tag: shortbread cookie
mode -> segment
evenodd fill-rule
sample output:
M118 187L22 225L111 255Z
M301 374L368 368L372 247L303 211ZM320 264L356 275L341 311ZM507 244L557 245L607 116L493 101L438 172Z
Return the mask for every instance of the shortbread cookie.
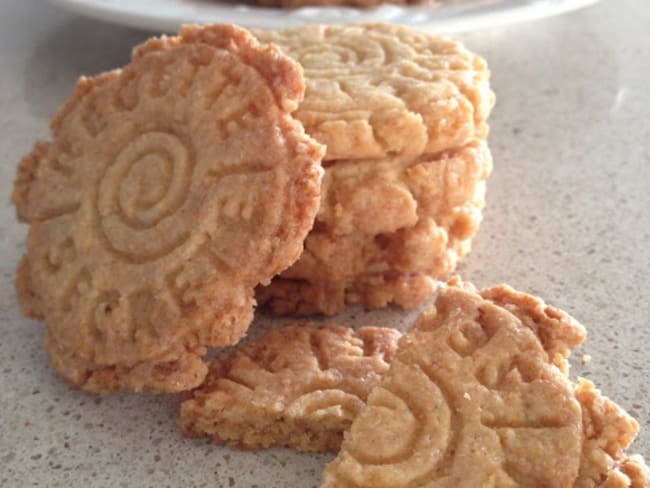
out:
M318 207L322 172L319 164L324 151L290 115L300 102L304 88L300 66L271 46L262 45L242 28L223 26L183 26L178 37L153 38L135 49L129 66L91 78L81 78L73 94L51 122L52 141L39 143L20 165L13 196L19 218L31 224L25 256L18 271L17 288L25 314L44 317L48 326L46 346L55 369L70 382L96 393L120 388L177 391L199 386L208 370L200 359L205 347L235 344L252 321L253 289L297 260Z
M327 145L326 169L320 210L300 261L272 282L271 287L258 290L257 299L280 315L336 314L348 303L375 308L393 304L409 309L430 297L436 279L446 279L469 249L480 222L485 192L485 181L491 169L491 157L485 141L487 134L486 120L495 100L489 86L489 72L484 61L457 42L401 26L378 24L324 26L315 25L276 31L254 31L260 39L274 43L303 65L307 87L305 97L296 114L309 134Z
M572 386L563 373L550 362L548 355L534 331L506 309L470 291L450 287L440 290L435 309L422 315L400 341L398 351L381 385L371 392L366 406L356 418L337 457L324 471L323 487L334 487L499 486L570 486L578 475L580 465L582 422L580 405L573 394Z
M561 486L592 487L647 486L647 471L640 457L629 457L623 452L636 433L637 424L618 407L605 398L586 381L574 386L566 376L568 353L584 340L585 329L564 313L534 298L502 286L478 292L453 280L452 285L441 290L434 309L422 315L400 341L396 356L381 384L370 393L367 404L352 424L337 458L325 469L322 487L387 487L394 488L476 486L519 487Z
M314 228L308 236L300 260L274 280L269 287L258 289L258 302L269 304L274 313L282 315L334 314L340 312L345 303L357 303L369 307L383 307L390 303L406 308L418 305L431 295L436 279L444 279L454 270L457 262L470 250L472 238L478 229L485 200L485 182L491 170L491 154L484 143L473 143L461 149L446 152L434 158L397 158L386 160L340 161L325 170L321 205Z
M396 348L399 332L389 328L365 327L358 330L332 325L325 325L320 328L310 324L294 324L274 330L252 343L229 355L215 361L204 384L194 392L192 398L182 403L179 424L186 436L210 436L217 442L240 448L253 449L274 446L290 446L303 451L325 451L338 449L345 431L364 403L371 389L376 385L387 370Z
M349 25L312 25L276 31L254 31L262 42L273 42L303 66L306 82L305 98L296 114L308 133L327 146L326 160L384 158L396 155L431 155L462 146L477 139L483 139L487 132L486 120L495 100L489 86L489 72L483 59L464 48L461 43L402 26L385 24L355 24Z

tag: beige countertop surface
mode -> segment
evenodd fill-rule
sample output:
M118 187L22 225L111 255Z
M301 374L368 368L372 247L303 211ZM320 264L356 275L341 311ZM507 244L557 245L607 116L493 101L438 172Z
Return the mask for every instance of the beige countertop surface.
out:
M464 278L481 286L504 282L542 297L548 302L567 310L589 329L588 341L574 356L571 377L585 376L638 419L642 430L631 451L650 456L650 293L650 35L650 3L631 0L605 0L594 7L555 18L460 36L469 47L488 58L498 101L491 119L491 143L495 164L489 184L485 218L471 254L458 270ZM110 486L315 487L329 455L300 455L283 448L248 454L212 445L204 440L184 441L175 425L179 398L172 396L121 394L99 398L74 390L58 380L49 367L42 346L43 324L20 317L13 288L13 274L22 250L27 227L17 223L9 199L17 163L37 138L47 137L47 120L70 92L76 78L126 63L131 47L149 34L77 17L34 0L3 0L0 4L0 247L0 486ZM367 313L353 308L337 320L342 323L392 325L403 328L414 316L393 310ZM260 313L250 331L255 336L274 322ZM584 353L594 358L585 365L579 360Z

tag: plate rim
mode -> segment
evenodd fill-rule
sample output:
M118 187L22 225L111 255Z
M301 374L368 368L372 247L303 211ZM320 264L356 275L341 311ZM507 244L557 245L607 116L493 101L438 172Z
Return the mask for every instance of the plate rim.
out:
M348 23L341 14L346 13L356 16L351 22L379 21L409 25L413 27L431 29L436 33L444 34L459 33L509 25L559 15L597 4L601 0L541 0L534 2L527 2L502 10L480 14L471 15L466 18L446 17L435 19L424 5L404 6L386 5L365 9L350 7L303 7L295 9L281 9L240 4L229 5L222 2L216 2L214 12L231 12L237 14L234 19L225 17L223 23L235 23L250 28L278 28L317 23L329 24L338 23ZM105 0L45 0L49 3L65 10L91 19L153 32L175 33L182 23L201 23L185 18L171 17L124 10ZM251 16L250 23L245 17ZM211 20L202 23L213 23ZM258 14L255 18L250 14ZM262 23L258 19L265 19ZM324 14L337 14L332 16Z

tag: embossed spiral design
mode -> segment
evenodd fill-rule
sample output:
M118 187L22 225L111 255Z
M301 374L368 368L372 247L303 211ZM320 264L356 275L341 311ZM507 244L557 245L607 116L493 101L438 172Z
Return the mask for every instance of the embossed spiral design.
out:
M316 76L343 74L366 73L369 68L379 68L387 62L387 53L380 44L361 39L356 42L351 42L331 45L324 53L322 46L318 45L308 45L302 50L296 53L296 57L307 73Z
M355 466L361 469L349 469L344 471L344 477L356 485L363 486L366 479L376 480L372 487L391 488L408 485L426 475L443 460L453 437L452 424L453 411L440 387L433 382L417 367L397 361L393 363L393 376L379 388L373 391L368 400L368 407L361 411L351 428L348 442L340 458L342 466ZM417 391L417 395L410 394Z
M399 352L382 384L371 393L366 406L355 419L339 456L325 471L323 487L365 486L375 488L390 488L424 486L513 486L534 482L535 486L568 485L577 473L580 457L581 419L579 406L572 396L570 382L548 363L537 337L506 310L490 306L473 311L451 302L444 292L437 302L438 317L418 322L429 331L418 330L418 326L405 337ZM538 461L540 450L544 452L544 462Z
M398 154L418 155L433 154L464 145L476 138L483 138L486 133L485 121L494 102L489 87L489 73L483 61L456 42L396 26L379 25L347 26L308 26L277 31L259 31L255 34L264 42L274 42L303 66L307 88L305 97L296 114L309 133L328 146L326 160L374 158Z
M139 262L152 260L168 253L182 243L188 236L187 221L181 218L171 218L183 205L189 190L193 165L191 150L180 138L172 134L161 132L148 132L137 137L121 150L113 163L107 170L99 184L97 209L108 248L128 260Z
M49 355L70 368L83 359L86 370L69 380L82 387L94 367L115 367L97 389L111 390L125 385L120 377L138 369L138 388L173 392L202 380L205 367L197 361L206 346L226 346L237 342L250 323L253 304L252 288L288 266L298 254L318 207L321 149L289 115L303 95L302 74L294 61L257 42L250 33L233 25L187 26L178 36L152 39L134 49L131 62L122 68L79 80L72 95L52 120L52 141L39 144L22 162L15 198L19 214L33 224L27 246L29 294L38 297L52 342ZM158 370L156 365L172 361L180 369L191 363L197 366L192 384L178 384L178 375L171 369Z

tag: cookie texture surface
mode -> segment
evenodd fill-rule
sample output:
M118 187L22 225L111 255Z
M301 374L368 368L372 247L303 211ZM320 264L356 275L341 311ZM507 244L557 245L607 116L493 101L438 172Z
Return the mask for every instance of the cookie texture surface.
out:
M322 170L319 163L324 151L290 115L302 98L304 87L300 66L271 46L262 45L242 28L219 26L184 26L178 36L149 40L134 50L130 65L92 78L81 78L71 97L51 121L52 141L38 143L19 165L13 196L19 218L31 224L24 257L17 274L17 291L25 314L46 319L46 346L53 365L63 378L92 392L107 392L118 388L178 391L199 385L208 370L200 359L206 346L232 345L244 334L252 318L253 288L297 260L318 207Z
M440 291L435 309L423 315L401 339L396 357L381 385L370 394L367 405L356 418L337 457L325 470L323 481L324 487L500 486L570 486L578 475L581 450L581 409L568 380L549 360L549 356L533 331L507 310L473 292L450 286ZM562 327L574 327L573 323L564 323Z
M494 102L486 62L460 43L402 26L383 24L354 24L350 25L314 25L275 31L254 31L258 38L275 44L303 65L306 83L305 98L296 113L310 135L327 145L323 191L319 213L299 262L275 279L270 287L258 290L258 302L267 303L277 315L337 314L347 302L377 309L391 304L412 309L431 295L436 279L447 279L459 260L470 251L471 240L478 229L485 200L485 183L493 163L486 142L488 127L486 121Z
M584 339L586 330L569 316L535 298L504 286L478 291L456 280L440 291L434 309L424 313L401 339L396 356L382 382L369 396L367 404L354 421L336 459L325 469L322 487L444 487L467 486L522 487L556 486L560 487L645 486L647 471L641 458L626 455L624 451L636 433L636 423L617 406L605 398L586 380L574 385L567 379L567 357Z
M225 443L238 448L252 449L276 446L290 446L303 451L334 451L339 448L343 435L362 406L372 388L378 384L394 355L400 333L390 328L364 327L357 330L329 324L319 328L312 324L293 324L271 331L259 339L226 356L215 361L204 384L193 392L192 398L182 403L179 425L186 436L209 436L219 443Z
M434 289L434 280L446 278L455 268L458 261L469 252L472 239L479 227L485 202L486 180L493 164L487 144L478 142L433 157L340 161L326 167L320 207L314 227L306 239L305 248L298 262L284 272L267 287L258 289L258 302L268 304L277 315L334 314L340 312L346 303L359 304L375 308L394 304L406 309L415 306L427 299Z
M483 59L464 48L461 43L398 25L382 24L356 24L350 25L312 25L276 31L253 31L262 42L273 42L303 66L306 82L305 98L296 113L308 133L327 146L326 160L379 158L393 155L430 155L454 148L485 137L487 130L485 122L494 100L489 84L489 72Z

